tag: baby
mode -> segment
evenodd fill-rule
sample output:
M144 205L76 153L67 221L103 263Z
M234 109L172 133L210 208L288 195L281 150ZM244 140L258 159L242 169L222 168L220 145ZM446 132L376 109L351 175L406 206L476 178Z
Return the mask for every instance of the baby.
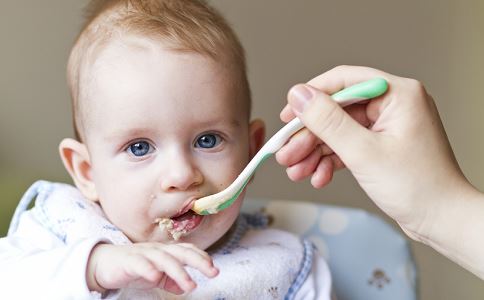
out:
M195 215L191 209L196 199L221 191L231 183L261 146L264 139L264 124L259 120L250 121L250 92L246 72L244 52L236 36L219 13L201 1L173 0L113 0L109 1L92 1L89 7L90 15L71 52L68 64L68 81L72 97L76 139L66 138L59 144L61 158L76 186L39 181L32 186L21 201L12 221L8 236L0 241L0 276L3 293L17 299L243 299L329 299L331 282L327 265L313 250L311 244L289 233L267 228L267 219L261 215L239 215L244 193L228 208L215 215ZM32 198L36 198L34 209L26 210Z

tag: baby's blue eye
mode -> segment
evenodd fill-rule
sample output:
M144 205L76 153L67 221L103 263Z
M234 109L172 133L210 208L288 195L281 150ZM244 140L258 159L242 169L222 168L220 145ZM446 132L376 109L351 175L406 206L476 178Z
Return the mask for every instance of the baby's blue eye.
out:
M221 140L221 138L219 135L213 134L204 134L198 138L195 144L195 147L204 148L213 148L219 144L220 144Z
M152 151L152 147L149 143L144 141L140 141L132 144L128 146L127 151L131 153L133 155L137 157L139 157L144 156Z

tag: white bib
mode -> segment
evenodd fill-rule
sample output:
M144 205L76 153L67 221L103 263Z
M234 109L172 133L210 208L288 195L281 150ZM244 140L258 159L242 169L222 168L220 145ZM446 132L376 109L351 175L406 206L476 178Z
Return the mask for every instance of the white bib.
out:
M311 270L313 255L313 247L311 243L287 232L267 228L267 218L261 214L241 214L237 221L235 229L226 243L210 254L220 271L217 277L209 279L197 271L187 267L187 270L197 284L197 288L191 293L177 296L158 289L145 291L133 289L124 289L116 293L123 299L208 299L212 300L249 299L292 299L303 283ZM110 241L114 244L127 244L131 243L123 233L106 219L102 210L96 203L86 200L77 189L70 185L39 181L28 190L21 201L12 221L10 230L15 232L20 214L27 208L32 199L37 198L32 213L37 220L67 245L86 238L102 238Z

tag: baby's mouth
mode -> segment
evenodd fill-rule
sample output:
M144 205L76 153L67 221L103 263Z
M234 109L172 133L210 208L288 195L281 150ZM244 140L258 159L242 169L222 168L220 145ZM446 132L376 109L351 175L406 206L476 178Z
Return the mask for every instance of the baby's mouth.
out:
M188 211L186 208L178 214L169 218L164 218L157 220L161 229L167 230L175 241L179 240L183 236L188 234L198 227L203 219L202 215L195 214L191 209L191 207L188 207Z
M202 216L196 214L191 210L190 210L185 213L179 216L175 217L172 218L173 222L173 226L175 230L184 230L188 231L192 230L197 227L200 223L202 219Z

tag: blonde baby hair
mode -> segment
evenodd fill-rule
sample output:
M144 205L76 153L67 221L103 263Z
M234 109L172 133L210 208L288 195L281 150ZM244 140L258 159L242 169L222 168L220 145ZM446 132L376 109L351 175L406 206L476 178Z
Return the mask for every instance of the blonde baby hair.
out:
M95 0L90 2L86 8L86 20L79 35L76 40L69 56L67 68L67 79L72 101L74 126L76 137L79 141L83 141L83 121L86 110L82 105L90 95L81 87L89 83L90 77L89 69L101 52L113 39L126 35L132 35L162 42L164 47L176 51L193 52L208 56L219 62L226 64L235 71L237 83L246 104L244 108L249 119L251 106L250 91L246 73L246 66L244 50L236 35L221 14L204 1L194 0Z

